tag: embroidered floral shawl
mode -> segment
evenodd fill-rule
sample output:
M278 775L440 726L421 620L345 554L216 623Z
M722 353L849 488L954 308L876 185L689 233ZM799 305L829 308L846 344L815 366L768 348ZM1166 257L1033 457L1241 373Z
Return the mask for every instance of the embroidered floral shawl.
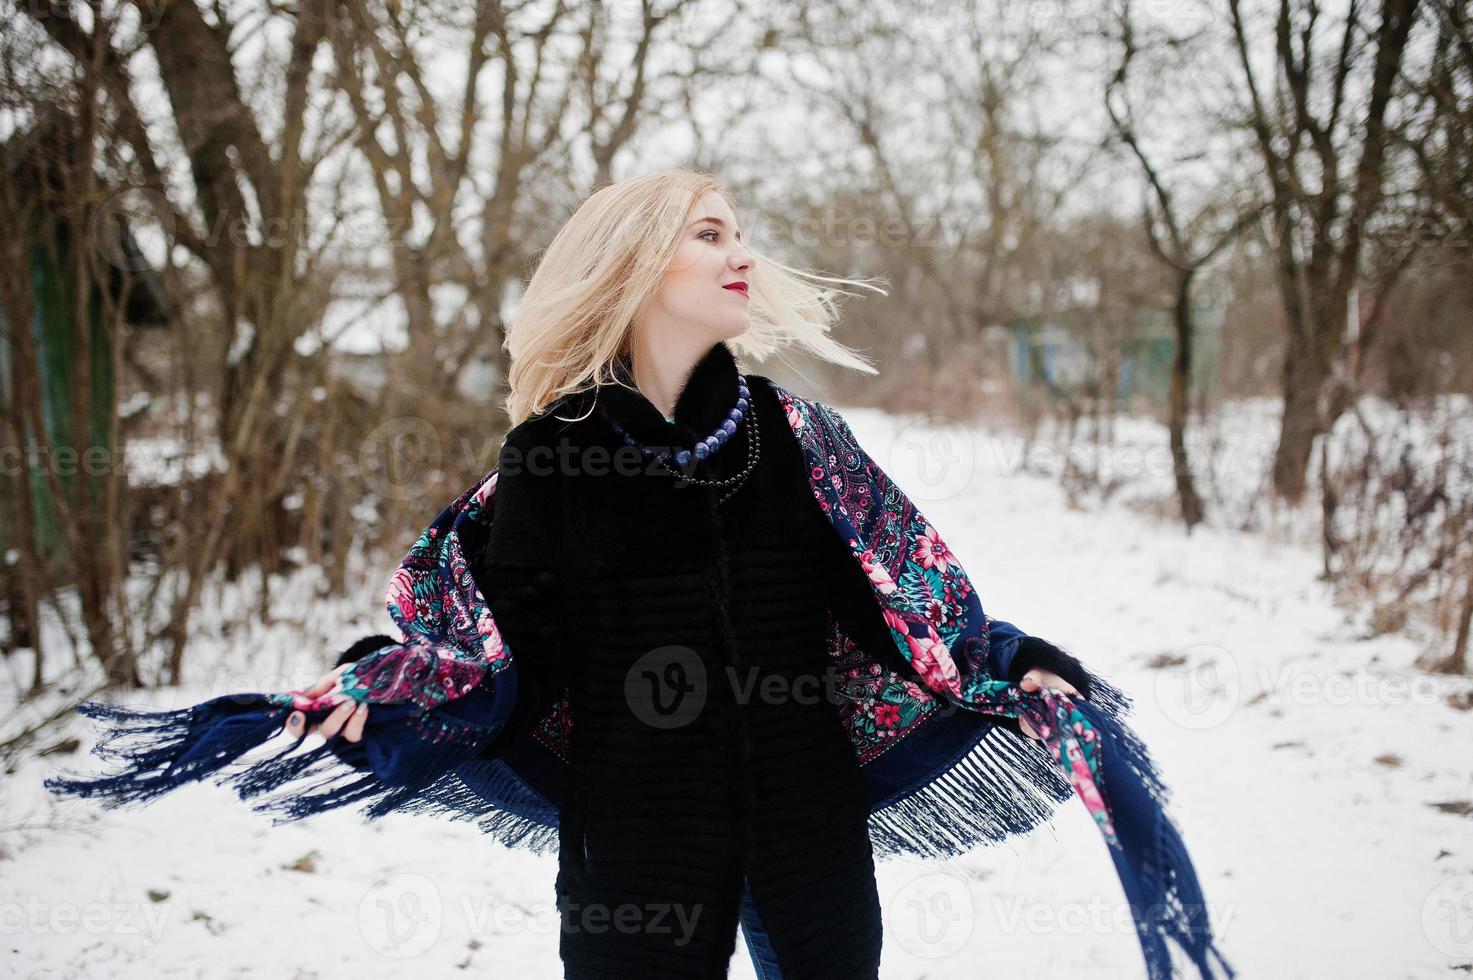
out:
M1145 746L1124 721L1131 702L1121 691L1091 672L1088 701L1047 689L1028 694L1006 681L1012 651L1024 633L986 614L967 574L934 526L861 447L836 409L773 385L805 457L814 497L867 575L896 645L925 683L924 688L887 670L829 620L829 653L842 680L840 709L867 783L875 854L949 855L1027 832L1072 795L1082 800L1103 836L1132 910L1150 979L1174 976L1167 940L1177 944L1203 976L1234 973L1213 941L1206 904L1182 838L1165 810L1168 795ZM312 702L297 692L230 695L172 712L144 712L88 700L76 709L108 724L93 753L125 764L113 775L46 780L52 792L99 798L106 807L145 802L184 783L207 778L279 733L294 706L320 721L341 694L374 704L360 744L337 738L295 755L301 737L282 752L217 778L281 823L358 801L369 819L391 812L417 812L470 820L505 844L543 852L556 844L558 766L566 766L568 740L575 723L564 700L536 728L535 748L488 759L479 752L499 738L517 699L515 660L470 572L458 531L466 520L493 520L497 471L493 469L449 504L417 540L388 583L387 606L404 639L361 657L341 676L339 689ZM987 722L987 718L1024 717L1043 739L1035 743Z

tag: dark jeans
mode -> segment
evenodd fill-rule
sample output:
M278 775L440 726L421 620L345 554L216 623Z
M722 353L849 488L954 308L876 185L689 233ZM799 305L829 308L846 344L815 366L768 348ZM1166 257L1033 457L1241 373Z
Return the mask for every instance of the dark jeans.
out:
M750 885L744 887L740 924L758 980L781 980L782 974L778 967L775 954L763 929L751 896Z

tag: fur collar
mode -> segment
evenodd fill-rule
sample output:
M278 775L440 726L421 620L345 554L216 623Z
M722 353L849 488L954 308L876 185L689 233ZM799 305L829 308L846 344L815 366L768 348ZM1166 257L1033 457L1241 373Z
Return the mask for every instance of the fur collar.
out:
M717 428L736 404L738 396L738 367L734 356L725 342L716 342L695 364L683 383L674 408L675 424L668 423L650 400L633 386L627 354L615 366L616 374L628 387L616 382L597 386L597 405L635 437L649 446L678 446L690 448Z

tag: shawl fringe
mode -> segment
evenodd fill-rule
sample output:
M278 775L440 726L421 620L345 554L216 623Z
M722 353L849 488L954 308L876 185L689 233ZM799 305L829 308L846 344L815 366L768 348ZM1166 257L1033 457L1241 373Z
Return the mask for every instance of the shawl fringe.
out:
M161 711L137 710L98 701L82 701L74 710L99 722L100 734L91 754L107 761L123 763L125 768L115 774L100 776L59 776L46 779L43 784L54 793L97 799L105 809L145 804L177 787L212 776L250 750L263 744L283 729L285 712L262 710L264 696L248 695L218 698L182 709Z
M555 854L560 840L555 806L533 790L501 760L472 760L433 783L418 796L398 808L399 812L445 817L457 821L470 821L482 832L509 848L527 850L539 854Z
M1075 791L1056 760L1052 759L1040 743L995 726L986 726L977 740L905 789L875 804L870 819L871 838L877 858L907 856L943 858L961 856L980 846L989 846L1034 829L1074 795ZM1130 695L1087 668L1083 668L1089 684L1089 701L1112 717L1122 718L1134 709Z
M981 845L989 845L1026 832L1051 817L1059 805L1073 796L1073 789L1055 762L1039 749L1025 744L1004 729L987 726L978 741L960 759L947 763L941 772L881 804L869 817L870 835L877 859L906 855L942 858L960 856Z

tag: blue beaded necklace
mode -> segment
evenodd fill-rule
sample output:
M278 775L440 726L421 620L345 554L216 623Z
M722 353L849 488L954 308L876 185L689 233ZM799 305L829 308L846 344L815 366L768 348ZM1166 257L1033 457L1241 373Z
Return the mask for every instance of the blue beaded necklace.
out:
M755 421L755 411L750 401L750 392L746 377L738 373L738 398L735 406L713 432L695 445L693 451L682 449L674 454L674 462L684 470L692 468L692 459L698 461L706 459L719 450L735 435L737 429L750 413L753 417L748 423L747 462L742 471L723 480L702 480L670 468L670 452L650 448L642 444L610 415L606 412L601 413L625 443L638 449L645 458L653 458L673 474L694 483L715 487L736 485L718 500L718 505L725 502L736 491L753 469L760 455L760 442ZM666 423L675 424L674 416L664 416Z

